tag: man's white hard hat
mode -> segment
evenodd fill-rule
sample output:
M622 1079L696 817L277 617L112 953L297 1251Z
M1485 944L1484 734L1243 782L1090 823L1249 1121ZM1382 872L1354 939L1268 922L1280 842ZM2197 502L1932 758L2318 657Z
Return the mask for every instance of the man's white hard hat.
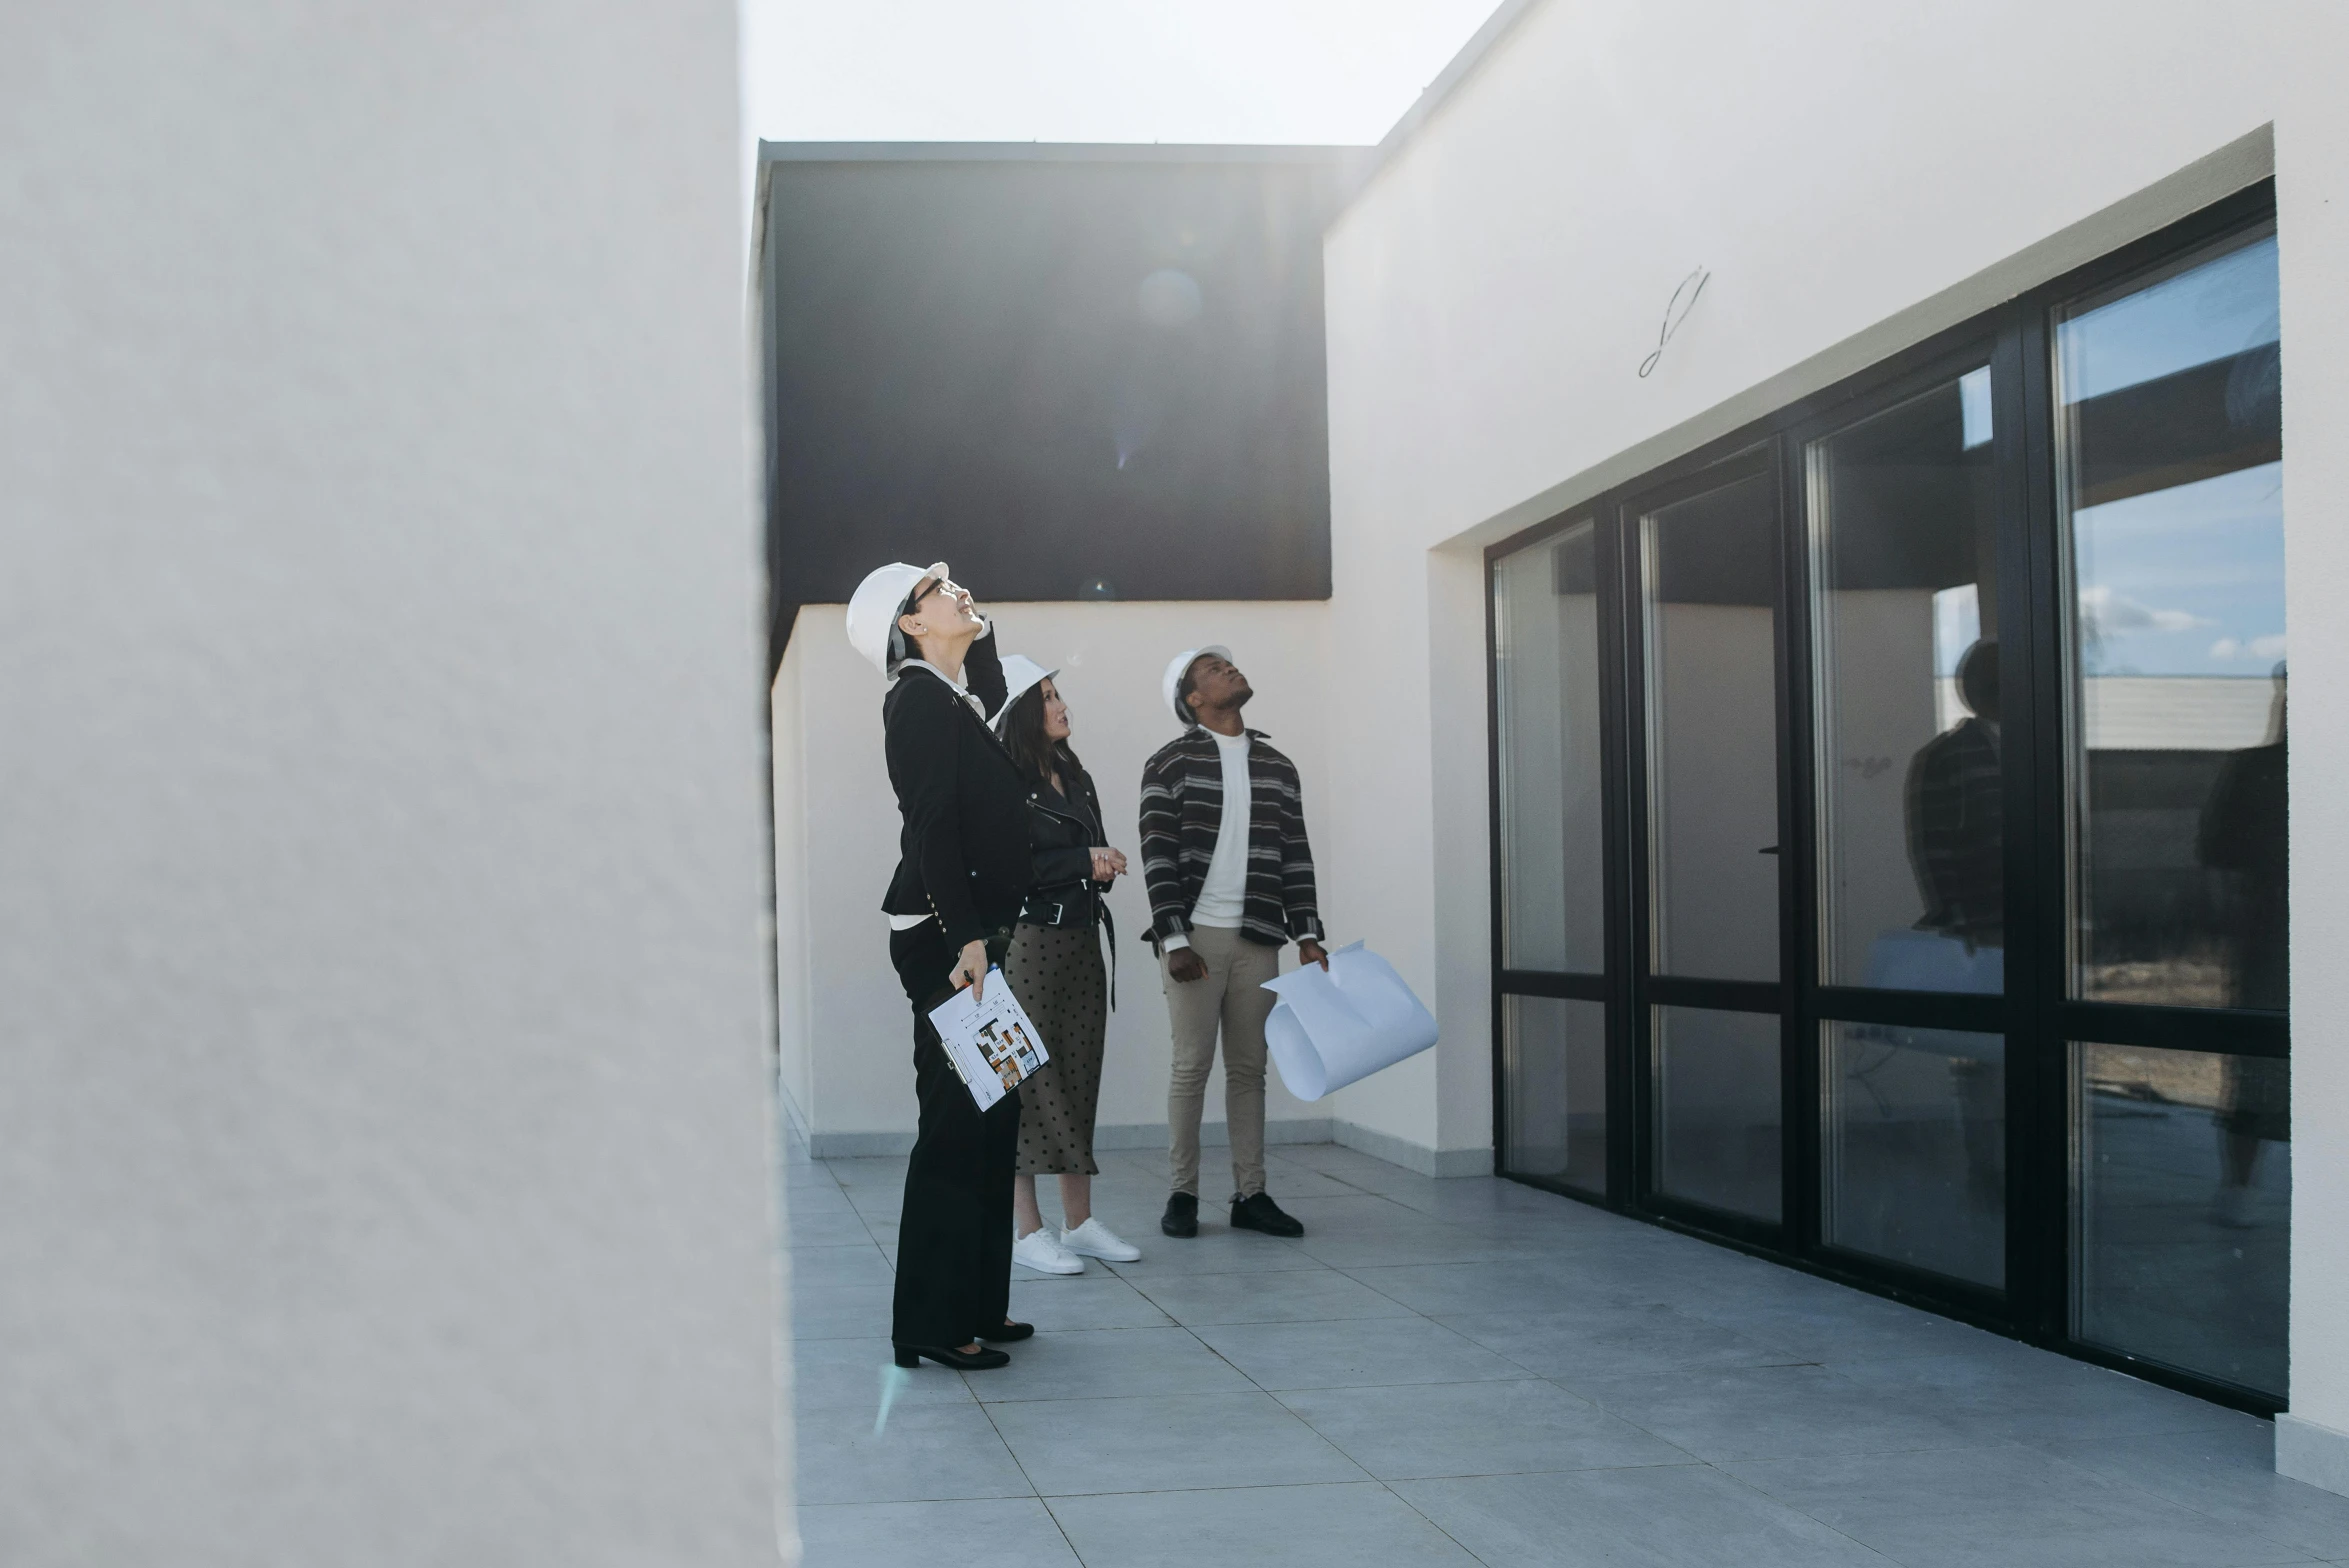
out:
M1023 655L1005 655L1000 663L1007 687L1006 699L989 721L999 734L1010 709L1026 692L1058 674L1058 669L1048 669Z
M926 580L945 580L951 575L945 562L936 562L925 568L900 562L882 566L867 574L852 595L846 609L846 631L852 647L886 677L894 674L897 664L914 655L896 624L908 598Z
M1203 645L1177 655L1167 667L1163 681L1163 694L1165 702L1181 723L1188 728L1198 723L1195 713L1180 699L1180 687L1192 664L1202 657L1213 656L1231 660L1230 650L1222 645Z

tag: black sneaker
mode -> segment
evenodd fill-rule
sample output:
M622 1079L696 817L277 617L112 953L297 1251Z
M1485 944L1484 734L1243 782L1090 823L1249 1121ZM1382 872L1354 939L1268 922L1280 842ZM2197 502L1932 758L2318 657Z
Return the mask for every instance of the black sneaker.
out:
M1195 1238L1198 1233L1197 1211L1198 1201L1195 1195L1176 1191L1170 1195L1160 1223L1162 1232L1171 1238Z
M1278 1207L1267 1193L1259 1192L1245 1197L1235 1196L1232 1201L1230 1223L1234 1229L1252 1229L1269 1235L1287 1238L1301 1237L1304 1233L1304 1225Z

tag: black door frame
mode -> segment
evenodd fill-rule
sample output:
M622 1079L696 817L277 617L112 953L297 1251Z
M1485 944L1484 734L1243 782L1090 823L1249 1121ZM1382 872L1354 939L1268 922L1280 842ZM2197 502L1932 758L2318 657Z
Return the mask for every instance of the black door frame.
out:
M2076 1338L2071 1327L2075 1130L2070 1053L2076 1041L2288 1057L2287 1013L2074 1001L2068 997L2068 877L2045 869L2067 865L2064 561L2059 533L2050 325L2061 303L2274 218L2274 183L2269 179L1486 549L1489 834L1492 854L1493 1116L1495 1172L2261 1415L2284 1407L2277 1395L2182 1371ZM2004 996L1966 996L1821 986L1817 980L1818 910L1810 547L1807 535L1806 442L1986 362L1991 372L1993 430L2021 434L1993 444L2006 805L2007 966ZM1734 480L1750 468L1775 473L1780 547L1776 637L1780 972L1778 983L1702 981L1647 975L1646 773L1638 518L1664 501ZM1992 1032L2006 1036L2007 1173L2006 1288L1995 1290L1833 1247L1820 1238L1820 1032L1829 1020ZM1494 562L1589 520L1597 524L1606 924L1604 974L1561 974L1502 967L1505 900ZM1723 1213L1653 1192L1649 1016L1656 1003L1776 1013L1781 1021L1783 1216L1775 1225ZM1507 1169L1506 1008L1512 995L1572 998L1606 1003L1607 1187L1604 1196Z

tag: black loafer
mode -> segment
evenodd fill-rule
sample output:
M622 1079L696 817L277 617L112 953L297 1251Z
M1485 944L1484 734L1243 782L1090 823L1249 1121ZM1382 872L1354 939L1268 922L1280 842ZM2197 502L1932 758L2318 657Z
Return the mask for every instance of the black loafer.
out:
M992 1343L1008 1343L1021 1341L1031 1338L1035 1332L1034 1324L1005 1321L1002 1325L981 1331L976 1337L981 1340Z
M1278 1237L1291 1238L1301 1237L1305 1232L1302 1224L1277 1206L1267 1193L1260 1192L1246 1197L1235 1196L1231 1207L1230 1224L1235 1229L1247 1229Z
M1195 1195L1176 1191L1170 1195L1160 1223L1162 1232L1171 1238L1195 1238L1198 1233L1197 1211L1198 1201Z
M901 1368L915 1368L923 1357L958 1371L988 1370L1008 1365L1010 1358L1005 1351L983 1348L973 1353L947 1347L913 1346L894 1344L895 1364Z

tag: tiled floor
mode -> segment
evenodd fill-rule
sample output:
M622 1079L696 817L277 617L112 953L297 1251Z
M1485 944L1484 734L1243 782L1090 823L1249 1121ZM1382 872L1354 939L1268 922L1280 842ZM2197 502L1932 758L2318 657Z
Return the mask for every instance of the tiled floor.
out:
M1155 1155L1105 1155L1095 1201L1106 1222L1146 1250L1142 1263L1057 1279L1015 1270L1014 1312L1040 1326L1006 1370L964 1376L927 1364L904 1380L884 1430L875 1435L903 1160L787 1161L801 1527L811 1568L1316 1565L1844 1565L2243 1565L2349 1561L2349 1500L2274 1476L2268 1423L1520 1186L1486 1179L1431 1181L1335 1145L1278 1148L1270 1187L1309 1228L1299 1243L1228 1232L1210 1204L1199 1239L1179 1244L1156 1232L1164 1185Z

